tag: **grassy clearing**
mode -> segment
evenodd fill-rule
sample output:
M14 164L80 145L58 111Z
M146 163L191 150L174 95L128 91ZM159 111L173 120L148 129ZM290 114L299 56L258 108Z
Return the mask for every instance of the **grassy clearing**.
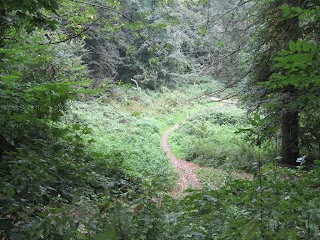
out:
M224 186L226 182L226 181L230 180L230 174L229 174L225 171L219 169L207 168L203 168L197 171L197 172L199 179L200 180L202 184L204 189L218 189Z
M247 154L249 147L240 137L235 135L233 131L244 122L244 116L242 110L233 105L212 102L207 98L201 98L195 102L194 97L206 94L200 85L198 89L196 85L173 90L162 88L160 92L144 91L122 88L117 89L111 97L106 98L102 97L97 100L89 102L73 102L70 106L70 112L68 118L90 128L92 132L86 137L95 141L87 147L90 151L102 153L106 156L104 160L108 165L118 167L129 176L140 179L149 188L167 191L173 185L176 178L176 172L169 163L160 146L160 137L165 130L176 123L181 121L180 128L171 135L169 140L172 149L177 157L193 161L203 166L226 169L236 168L239 164L239 156ZM210 189L221 186L228 179L230 174L221 170L202 169L198 174L203 184Z
M76 102L71 105L72 114L76 119L92 129L91 136L95 141L90 147L92 151L104 153L108 158L104 161L110 161L110 165L115 164L131 176L137 177L143 180L143 182L151 187L166 190L170 187L174 178L174 171L168 162L159 144L160 132L158 120L149 116L142 114L133 114L127 111L119 105L104 105L100 102L82 103Z
M247 174L249 173L228 171L216 168L201 168L197 173L200 181L202 182L203 188L210 191L211 190L217 190L227 185L231 182L235 180L252 180L253 178L253 174Z
M226 169L230 170L234 169L250 171L255 168L255 164L258 158L269 158L271 150L269 146L266 150L262 150L257 147L251 145L242 139L240 135L235 134L236 130L245 125L245 119L244 112L235 105L219 103L214 103L209 107L207 106L203 109L182 121L179 128L170 136L169 141L173 151L177 157L194 162L202 166ZM275 148L272 152L276 152Z
M66 117L66 121L82 124L92 130L90 133L83 137L94 140L87 147L90 152L98 152L105 156L104 161L109 165L120 169L130 176L140 179L149 188L168 191L174 182L176 176L176 172L170 164L161 148L160 143L161 134L170 126L178 122L202 108L205 103L196 102L192 99L205 93L202 85L193 85L191 86L184 86L173 90L163 87L158 92L150 91L142 91L139 89L130 89L125 86L114 89L111 95L91 101L81 102L80 101L71 103L69 112Z

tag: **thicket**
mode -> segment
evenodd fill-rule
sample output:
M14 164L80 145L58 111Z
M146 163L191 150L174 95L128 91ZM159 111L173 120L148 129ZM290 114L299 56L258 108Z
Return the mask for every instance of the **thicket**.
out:
M219 190L206 189L196 192L189 192L188 196L180 200L174 200L167 196L156 198L140 198L135 201L110 204L104 209L111 217L100 220L104 225L104 232L97 235L95 239L200 239L318 239L320 235L319 226L320 219L319 208L319 189L314 187L319 185L319 164L312 171L306 172L302 169L298 171L277 168L273 163L261 167L253 180L246 180L226 181L224 186L220 186Z
M0 129L1 139L1 184L1 237L13 239L54 239L63 237L65 239L80 239L85 234L79 231L85 224L91 230L82 230L96 233L96 224L89 225L94 215L99 210L94 210L89 203L103 194L110 196L115 196L130 189L140 188L141 181L126 174L118 167L109 165L103 160L109 157L102 153L92 151L87 147L91 142L87 137L90 129L76 122L72 122L61 124L60 120L67 108L67 103L86 91L88 71L80 56L85 51L81 42L44 46L36 43L43 39L44 31L39 30L33 32L32 36L28 35L21 28L18 34L14 28L7 28L7 34L19 38L19 42L8 41L1 51L1 92L0 96L1 106L1 125ZM117 186L116 191L110 186L111 182Z

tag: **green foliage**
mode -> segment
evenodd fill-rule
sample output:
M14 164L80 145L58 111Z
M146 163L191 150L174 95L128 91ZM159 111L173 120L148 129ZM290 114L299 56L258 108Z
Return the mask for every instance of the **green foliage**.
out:
M85 78L87 73L86 67L82 65L82 59L76 55L83 52L82 46L65 44L57 45L53 45L49 47L30 44L22 44L28 39L21 39L21 43L8 43L6 47L1 49L3 55L1 63L2 69L0 73L1 85L1 92L0 97L1 105L0 109L1 113L0 121L2 122L0 130L1 136L14 146L19 147L21 143L29 142L31 144L47 135L52 136L51 130L52 123L58 120L62 115L67 101L74 98L78 89L86 84ZM34 36L29 38L29 42L36 42L43 34L42 30L34 33Z
M16 17L24 22L24 24L29 24L33 27L37 26L38 27L42 28L45 23L49 28L54 29L57 27L57 21L50 18L48 13L56 13L59 7L60 0L39 0L21 1L23 2L17 1L3 0L0 4L0 11L5 11L6 15L12 14L12 16Z
M118 99L128 98L122 102L109 98L107 102L94 101L86 102L70 102L66 114L58 126L66 131L56 144L50 144L40 152L21 151L12 155L8 155L8 161L16 182L4 181L1 201L7 203L0 209L5 213L10 235L14 239L58 239L105 239L231 239L282 239L287 237L289 228L291 238L310 239L317 239L320 233L317 227L319 223L318 179L319 167L309 172L277 169L273 164L264 166L253 180L233 180L227 173L219 171L201 170L200 177L206 183L202 192L192 192L182 200L174 200L169 197L158 195L157 190L167 188L172 180L172 170L163 163L167 162L159 146L160 127L164 124L167 112L160 113L154 104L162 104L161 94L136 92L130 91L127 96L118 89ZM231 106L224 108L219 104L190 118L192 124L186 129L200 138L225 135L228 128L235 129L244 122L242 112ZM223 128L217 135L212 135L214 128ZM172 100L171 92L166 92L168 99ZM177 107L174 113L182 106L177 100ZM7 178L5 164L2 173ZM9 226L13 222L18 223L17 227Z
M173 200L167 197L155 199L143 198L131 203L124 202L112 207L108 210L114 212L115 219L107 223L105 229L105 235L111 234L126 239L134 238L139 239L264 239L289 239L318 239L320 233L318 227L320 220L319 211L320 205L318 198L319 192L319 181L317 177L319 173L319 165L310 171L281 169L270 163L262 167L259 172L253 180L243 180L227 181L225 186L221 186L219 190L192 192L182 200Z
M138 187L138 182L134 185L128 186L125 182L126 176L116 167L112 168L109 164L105 164L102 160L106 157L101 154L89 153L85 150L84 146L79 142L78 147L74 140L72 145L59 146L55 145L44 149L40 152L21 151L11 154L6 157L7 162L2 163L1 168L10 173L1 172L2 178L1 184L4 188L6 195L2 195L1 200L2 204L1 209L3 222L9 226L8 235L14 239L41 239L41 237L48 239L55 239L59 237L66 239L72 239L78 235L78 230L84 225L89 228L88 231L96 231L93 225L88 226L97 211L92 205L101 193L116 196L121 193L121 188L124 193L127 187L131 189Z
M203 188L211 190L214 189L218 189L224 186L232 177L230 176L230 172L225 171L215 168L204 168L197 171L197 174L200 181L203 185Z
M273 152L276 152L276 149L272 149L272 145L268 144L265 150L260 150L244 141L239 135L235 135L236 130L245 124L244 117L242 111L234 106L220 104L209 107L204 110L199 112L180 124L179 129L175 131L170 139L171 143L170 143L178 157L192 161L204 166L234 169L246 169L252 171L255 167L255 162L260 154L264 156Z
M1 182L1 215L7 234L13 239L53 239L60 236L71 237L71 233L77 229L78 223L68 212L70 208L69 204L79 196L94 193L100 186L92 183L100 179L105 172L98 175L94 170L100 164L96 163L90 164L91 160L85 151L82 139L72 127L61 128L57 124L65 109L67 101L74 98L78 88L83 84L81 80L86 76L86 68L82 65L81 60L76 54L77 47L65 44L53 46L49 48L44 46L7 44L6 48L2 48L2 54L1 89L0 99L1 105L0 130L2 147L1 152ZM30 38L31 42L39 36L35 33L34 39ZM91 183L95 187L88 187ZM63 214L67 215L61 220ZM61 212L56 212L61 207ZM23 47L23 51L18 50Z
M315 23L320 20L319 19L320 16L319 13L320 6L317 6L315 3L313 7L308 9L304 9L300 7L290 7L290 6L286 4L281 6L282 13L282 17L286 19L289 19L298 17L299 21L300 20L305 22L302 24L306 25L311 23Z
M287 86L294 86L295 88L299 88L304 91L309 90L309 92L305 92L307 95L310 91L311 94L315 94L315 90L319 87L319 82L320 76L318 72L320 59L319 54L319 50L315 44L315 43L304 41L298 40L297 42L289 41L289 50L281 50L275 58L276 63L274 65L276 72L272 74L269 81L261 84L265 85L272 89L279 88L283 88Z
M85 52L81 41L70 43L65 42L58 45L43 45L46 31L34 28L40 24L51 24L40 14L45 13L45 9L52 10L51 2L38 1L38 6L32 1L18 5L6 5L7 18L19 15L19 9L23 8L24 13L20 17L21 22L7 26L2 33L0 53L0 87L1 91L0 96L0 140L1 144L0 159L1 192L0 196L1 208L1 235L13 239L54 239L64 237L71 239L76 236L79 225L86 222L72 217L75 208L71 203L82 197L92 197L104 190L111 192L104 184L108 178L116 179L112 166L105 171L95 170L106 168L98 159L105 158L102 154L88 153L85 148L85 141L82 136L89 130L73 125L60 127L58 123L65 111L67 102L75 98L77 93L83 92L87 84L88 70L81 60ZM119 178L123 179L126 175L122 174ZM12 10L16 11L10 15Z
M290 87L294 88L299 92L295 100L286 105L286 109L296 109L300 111L300 130L299 135L302 150L306 155L309 154L313 160L318 157L319 149L317 134L312 134L318 132L318 123L313 121L317 114L309 110L317 107L319 103L319 90L320 76L318 70L320 65L319 50L315 43L302 40L298 40L297 42L291 41L289 43L289 50L281 50L275 58L274 71L275 71L267 82L260 83L260 85L265 86L271 90L278 91ZM268 102L263 106L267 109L273 110L279 107L276 102ZM269 137L272 132L276 132L276 128L268 127ZM265 133L261 135L268 136ZM314 154L316 150L318 153Z
M284 1L257 1L256 10L257 15L256 22L256 29L253 33L253 39L251 49L251 55L247 55L251 60L251 73L243 86L243 98L247 102L249 109L249 113L256 113L263 116L263 121L260 126L255 130L260 133L259 140L281 137L282 147L281 152L284 162L294 165L297 157L299 157L299 149L303 151L311 145L317 145L317 141L306 142L304 136L310 134L300 131L298 134L298 129L308 121L308 117L313 120L313 113L309 110L309 106L316 107L319 102L319 51L318 47L319 41L319 35L314 33L319 32L319 4L312 1L301 1L292 2ZM317 125L311 120L308 124L314 124L311 128L317 129ZM304 119L303 123L298 119Z
M85 103L75 102L70 105L70 112L68 115L68 121L75 121L80 122L92 129L91 136L95 141L91 147L95 151L102 152L111 158L107 161L118 162L120 168L129 175L143 179L143 182L153 188L157 186L162 189L169 189L173 176L173 170L170 166L159 144L160 134L158 121L150 116L136 113L132 114L115 102L111 105L105 105L97 101L95 102Z
M258 172L252 181L234 180L229 173L202 168L198 173L205 187L202 191L190 192L186 198L177 201L166 196L175 179L175 173L159 145L160 134L166 127L208 105L206 98L223 86L209 78L198 78L194 73L210 68L211 73L218 74L221 70L220 60L225 58L226 52L232 54L241 44L231 44L240 40L237 19L242 17L233 10L232 1L160 1L103 1L88 2L76 1L4 1L0 2L0 194L0 238L22 239L285 239L319 239L319 165L309 171L277 169L274 165L257 166ZM254 160L271 159L272 146L264 147L267 154L260 149L254 148L232 133L239 127L246 129L255 140L260 140L261 126L267 119L256 115L250 120L251 126L245 126L242 112L233 106L226 110L218 105L188 118L173 136L172 143L182 156L209 166L252 169ZM302 139L307 150L314 149L317 143L320 147L318 114L311 108L317 106L319 52L314 31L306 32L306 39L289 41L289 49L276 49L270 59L275 61L270 81L261 86L274 90L292 85L302 92L295 104L303 103L305 107L301 113ZM129 85L108 89L107 93L100 93L101 99L85 96L88 91L90 73L83 61L84 57L95 71L94 77L110 77L135 82L136 91ZM308 2L308 9L282 6L282 19L298 18L303 29L312 29L319 20L318 7ZM219 10L218 5L230 10L233 14L212 18ZM158 92L142 92L139 84L151 88L159 88ZM186 76L190 85L180 84L181 78ZM105 84L105 80L97 79L93 86ZM174 79L182 86L172 89ZM203 96L202 105L193 100ZM93 50L90 56L84 46ZM89 39L85 43L76 36ZM275 96L268 92L267 97ZM279 31L273 31L280 37Z

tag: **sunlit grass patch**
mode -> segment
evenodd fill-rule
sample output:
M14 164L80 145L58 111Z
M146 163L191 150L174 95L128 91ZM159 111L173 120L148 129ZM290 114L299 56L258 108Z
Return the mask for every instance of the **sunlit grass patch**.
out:
M179 158L187 160L198 164L202 166L226 169L230 170L235 169L249 170L253 168L253 164L259 156L259 150L242 139L240 135L235 134L236 130L245 124L244 111L233 104L215 103L208 105L203 105L195 111L185 115L190 117L187 117L181 122L179 128L172 132L169 138L169 144L174 154Z
M197 171L198 176L203 186L203 188L211 190L212 189L217 189L223 187L227 182L239 179L242 180L252 180L254 175L243 172L227 171L217 168L211 168L203 167Z
M225 185L225 183L230 176L227 172L219 169L209 168L201 168L201 169L197 171L198 177L203 186L203 188L208 189L216 189L221 187Z

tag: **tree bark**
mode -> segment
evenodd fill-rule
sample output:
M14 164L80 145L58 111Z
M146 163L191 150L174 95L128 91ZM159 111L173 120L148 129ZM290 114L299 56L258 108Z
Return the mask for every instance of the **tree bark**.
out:
M296 166L294 165L300 165L295 161L300 157L299 148L299 112L297 111L290 111L285 113L284 113L282 117L282 147L281 152L282 158L281 163L283 164Z

